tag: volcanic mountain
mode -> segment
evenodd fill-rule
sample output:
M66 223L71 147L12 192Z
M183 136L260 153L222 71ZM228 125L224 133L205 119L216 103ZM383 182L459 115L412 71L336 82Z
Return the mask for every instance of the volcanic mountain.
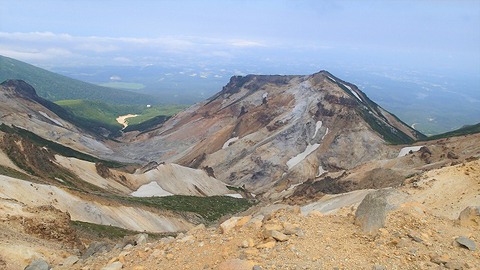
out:
M339 171L352 168L367 161L382 159L395 156L398 152L390 144L410 143L424 136L372 101L354 85L344 81L325 71L307 76L266 76L260 75L234 76L222 91L205 101L195 105L153 130L137 134L126 134L124 138L129 143L123 145L119 153L129 158L147 161L172 162L191 167L207 169L211 175L231 185L242 186L256 193L268 190L273 186L282 183L293 185L316 177L326 172Z

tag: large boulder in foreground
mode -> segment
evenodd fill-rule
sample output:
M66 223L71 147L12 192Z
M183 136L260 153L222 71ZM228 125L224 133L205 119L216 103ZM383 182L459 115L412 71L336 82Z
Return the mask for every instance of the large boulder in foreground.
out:
M405 193L392 189L381 189L369 193L362 201L358 207L355 216L355 224L359 225L364 232L373 232L385 226L386 217L388 212L396 209L401 204L405 202L408 195Z

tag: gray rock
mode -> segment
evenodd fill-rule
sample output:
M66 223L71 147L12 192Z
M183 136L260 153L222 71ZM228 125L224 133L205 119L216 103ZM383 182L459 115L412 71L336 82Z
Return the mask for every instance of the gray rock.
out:
M51 268L48 264L47 262L42 259L37 259L33 261L23 270L50 270Z
M64 266L72 266L79 261L79 260L78 256L73 255L71 256L70 256L63 261L61 265Z
M148 238L148 234L144 233L140 233L142 234L138 234L134 236L136 246L137 245L142 245L146 243L147 243Z
M385 266L381 265L374 265L372 268L372 270L386 270L387 268Z
M364 232L373 232L385 226L385 224L387 213L397 208L401 203L406 202L407 194L391 189L379 189L381 190L374 191L368 194L359 205L355 214L355 223L361 227Z
M262 267L257 265L256 265L251 269L254 270L262 270Z
M463 264L458 262L452 261L450 261L446 263L445 266L448 269L462 270L463 268Z
M111 246L107 243L103 242L95 242L91 243L85 252L80 258L84 260L95 254L111 250Z
M101 270L118 270L122 269L123 265L122 263L117 261L118 262L115 262L109 265L102 268Z
M466 237L460 236L455 239L458 244L460 244L460 246L464 247L472 251L475 251L476 249L476 245L474 241Z

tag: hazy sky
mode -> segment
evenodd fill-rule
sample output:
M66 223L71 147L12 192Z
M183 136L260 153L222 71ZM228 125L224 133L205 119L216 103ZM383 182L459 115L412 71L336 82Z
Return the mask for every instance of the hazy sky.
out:
M78 0L74 1L36 0L0 0L0 54L43 66L68 65L143 65L152 64L175 65L182 64L186 65L252 63L276 65L317 65L340 63L344 65L351 61L356 65L371 65L416 66L426 68L461 68L480 72L480 0L450 1L293 1L227 1L172 1Z

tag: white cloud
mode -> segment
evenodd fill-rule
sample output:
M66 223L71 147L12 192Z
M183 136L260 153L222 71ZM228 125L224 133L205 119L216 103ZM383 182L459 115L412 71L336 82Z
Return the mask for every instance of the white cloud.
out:
M230 39L229 44L236 47L264 47L267 46L259 42L250 40L231 40Z
M0 47L0 54L24 61L50 65L55 64L59 65L82 64L126 64L135 63L140 65L161 62L162 64L197 63L206 59L210 61L227 61L237 58L245 49L266 46L263 42L245 39L225 39L188 36L169 36L153 38L85 36L74 36L65 33L39 32L18 33L0 32L0 39L2 43Z
M117 62L126 63L130 63L133 61L129 58L125 57L114 57L113 60Z

